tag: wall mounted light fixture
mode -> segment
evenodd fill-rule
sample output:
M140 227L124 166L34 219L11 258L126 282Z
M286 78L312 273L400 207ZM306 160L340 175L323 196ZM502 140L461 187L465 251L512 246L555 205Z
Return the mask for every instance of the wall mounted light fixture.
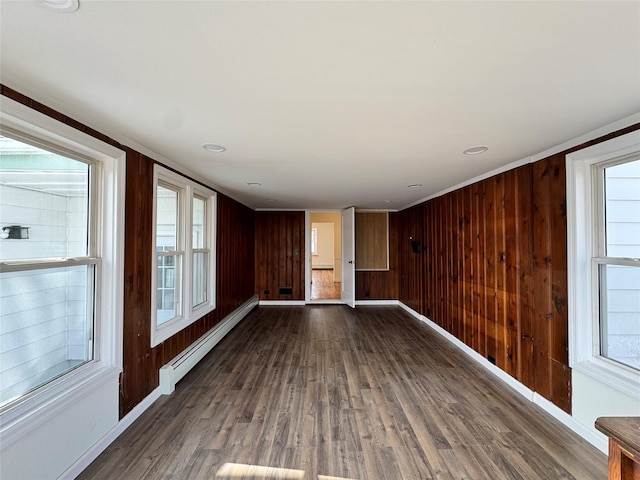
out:
M28 231L30 227L26 227L18 225L14 225L10 226L6 226L1 228L0 238L7 239L29 239L29 231Z

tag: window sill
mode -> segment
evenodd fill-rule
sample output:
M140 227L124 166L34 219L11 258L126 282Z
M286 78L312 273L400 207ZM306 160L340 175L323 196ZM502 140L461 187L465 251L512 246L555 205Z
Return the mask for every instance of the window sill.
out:
M44 423L53 418L60 412L68 408L72 408L81 398L94 391L96 385L101 385L110 380L119 381L120 369L102 365L98 362L91 362L69 373L34 392L32 396L26 396L12 405L7 405L6 409L0 413L0 432L3 448L13 443L26 434L38 428Z
M579 362L572 366L573 369L626 395L638 400L640 400L640 372L633 369L601 357L592 357L591 359Z
M160 326L151 331L151 346L152 348L160 344L197 321L209 313L215 310L215 304L206 304L208 305L201 306L191 312L191 316L167 321Z

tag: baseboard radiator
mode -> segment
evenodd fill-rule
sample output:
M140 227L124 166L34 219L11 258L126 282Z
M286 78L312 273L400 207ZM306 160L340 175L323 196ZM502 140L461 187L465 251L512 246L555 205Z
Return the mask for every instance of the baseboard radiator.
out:
M208 353L214 348L216 344L226 336L259 302L259 296L255 295L230 314L210 331L203 336L178 355L168 363L160 368L160 388L161 394L166 395L173 393L176 383L181 379Z

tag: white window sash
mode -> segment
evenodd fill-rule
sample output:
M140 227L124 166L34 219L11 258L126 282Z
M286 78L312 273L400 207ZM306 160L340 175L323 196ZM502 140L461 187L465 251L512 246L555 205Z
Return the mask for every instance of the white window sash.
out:
M567 221L569 317L569 360L572 368L634 398L640 398L640 374L637 370L600 355L599 294L598 266L601 262L637 266L636 260L604 257L602 247L604 240L604 204L601 200L604 187L604 178L594 174L594 169L622 162L630 156L640 154L640 131L636 131L572 153L566 156L567 178Z
M19 399L0 409L0 434L3 440L3 448L7 448L25 436L47 428L53 420L69 415L71 410L78 407L90 393L107 382L116 382L122 370L122 324L124 259L124 214L126 155L123 151L3 96L0 112L0 131L9 136L70 158L94 164L97 168L90 169L90 200L89 211L94 221L90 223L89 233L88 255L84 257L4 261L0 266L2 272L84 265L95 265L95 290L92 308L95 312L94 359L51 381L43 388L36 389ZM117 388L112 406L117 412Z
M157 164L154 169L154 217L153 244L152 302L151 347L155 346L169 338L211 311L215 309L215 233L215 223L213 213L215 206L215 192L199 185L182 176ZM176 269L176 282L179 281L181 298L180 303L181 311L179 315L158 326L156 305L158 282L157 278L158 256L172 256L177 252L181 255L181 270ZM158 184L178 192L177 251L171 251L156 252L157 226L157 188ZM193 281L194 253L208 253L207 270L207 282L206 301L192 307L194 286ZM205 201L205 215L203 237L206 248L193 248L193 198L199 198Z

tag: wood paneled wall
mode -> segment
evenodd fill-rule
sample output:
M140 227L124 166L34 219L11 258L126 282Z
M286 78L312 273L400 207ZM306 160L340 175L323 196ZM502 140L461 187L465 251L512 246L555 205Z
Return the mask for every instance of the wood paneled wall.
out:
M355 267L356 271L384 271L389 269L389 231L388 212L361 212L355 211Z
M497 175L400 212L399 216L400 300L436 323L525 385L567 412L571 412L571 374L568 358L566 172L565 165L566 154L629 132L640 129L640 125L634 125L531 164ZM426 249L420 255L412 252L409 237L423 241Z
M424 272L424 252L413 252L411 241L419 242L421 249L425 242L424 231L424 204L420 204L399 212L398 237L399 250L398 254L399 264L399 300L403 303L417 312L422 313L423 296L423 285L426 280Z
M399 283L398 284L399 260L399 234L398 230L399 220L399 214L391 211L388 216L389 226L389 271L356 271L356 300L385 300L398 299Z
M151 286L153 178L153 160L66 116L5 86L0 84L0 95L10 98L126 152L125 252L123 332L123 370L120 383L120 417L124 416L159 385L159 368L170 360L213 327L229 313L254 294L254 211L223 195L218 192L217 225L217 309L156 347L150 348L151 312Z
M254 211L221 194L217 193L216 244L216 309L154 348L150 348L151 278L151 247L153 219L152 213L153 197L153 160L135 152L127 151L126 221L124 325L124 366L121 381L121 416L125 415L159 385L159 369L203 335L254 294L253 281L255 273L253 252L254 246Z
M255 213L255 289L261 300L305 300L305 211L286 211L282 212L262 211ZM280 287L289 287L293 289L291 295L282 295L278 293Z
M564 155L524 166L484 180L431 200L408 211L401 212L400 235L423 239L426 246L422 254L412 253L409 242L401 242L403 263L401 291L407 293L400 299L412 301L415 310L429 318L510 375L566 411L570 411L570 373L567 350L567 328L566 229ZM422 304L415 292L422 287ZM424 272L422 284L414 278ZM419 224L421 206L424 220Z
M527 165L436 198L425 204L424 223L426 246L424 257L426 275L423 314L454 335L490 361L531 388L535 385L530 375L532 362L531 301L531 168Z
M255 273L254 253L255 239L255 212L236 201L222 194L218 194L217 243L217 269L218 273L217 292L217 309L223 318L256 293L254 285Z

